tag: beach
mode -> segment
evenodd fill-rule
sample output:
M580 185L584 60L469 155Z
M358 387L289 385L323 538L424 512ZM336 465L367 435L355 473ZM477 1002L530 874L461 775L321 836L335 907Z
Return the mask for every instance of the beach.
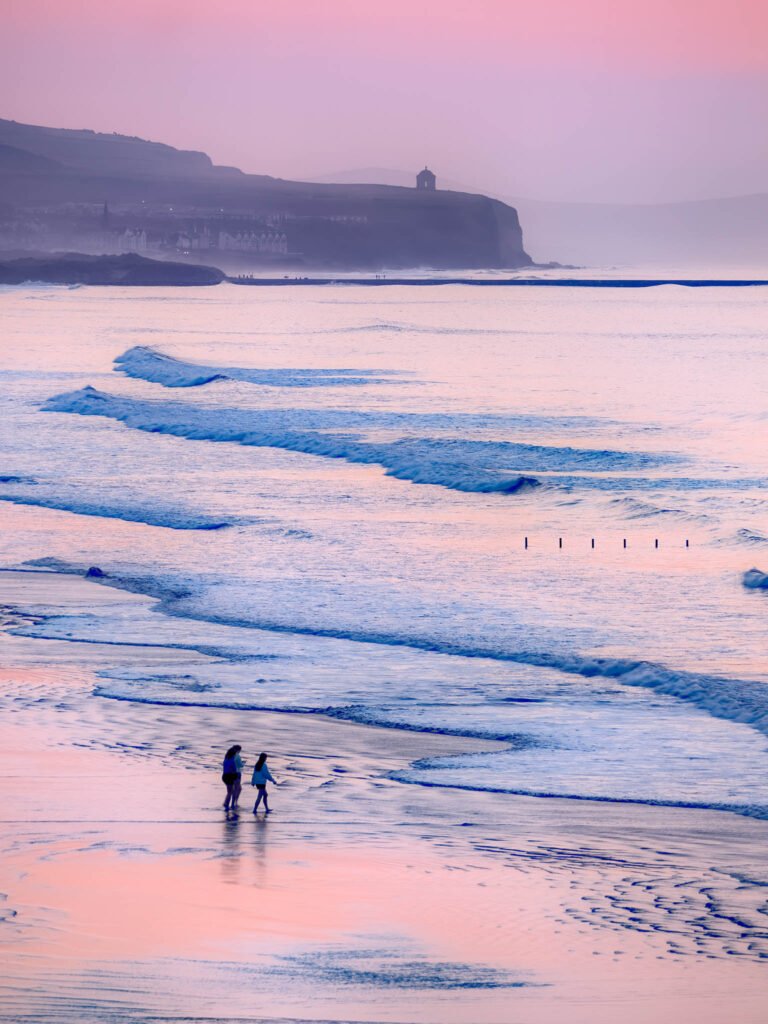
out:
M94 673L106 665L184 664L191 656L180 651L29 639L12 635L21 622L55 606L63 613L108 603L127 613L148 600L51 572L3 572L0 579L7 626L3 634L4 704L2 751L3 879L2 1020L480 1021L498 1024L515 1021L722 1021L724 1004L743 1022L764 1020L763 980L768 946L764 908L766 823L709 812L618 806L402 786L386 776L413 759L488 748L488 742L375 729L313 716L154 706L93 699ZM263 746L283 787L273 790L274 814L254 820L247 786L238 819L224 815L217 754L231 739L239 739L250 758Z
M764 589L752 585L766 571L765 288L413 288L240 288L225 282L214 289L25 286L0 288L6 342L0 361L4 430L0 436L0 816L2 820L0 1020L11 1022L305 1021L410 1024L644 1024L765 1020L768 775ZM225 814L222 759L232 744L243 746L245 784L239 816ZM261 750L280 786L270 786L271 815L254 815L250 773Z

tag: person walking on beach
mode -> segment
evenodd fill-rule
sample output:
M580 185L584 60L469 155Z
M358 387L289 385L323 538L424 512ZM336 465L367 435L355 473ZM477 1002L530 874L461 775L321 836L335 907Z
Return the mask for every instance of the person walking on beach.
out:
M222 780L227 788L227 795L223 806L225 810L236 810L241 789L241 780L244 760L240 757L241 745L233 745L227 750L223 763Z
M266 764L267 758L267 754L262 752L259 756L254 768L251 785L257 788L258 793L252 813L256 814L260 803L264 801L265 814L269 814L270 810L267 797L267 782L270 781L277 785L278 784L271 774Z

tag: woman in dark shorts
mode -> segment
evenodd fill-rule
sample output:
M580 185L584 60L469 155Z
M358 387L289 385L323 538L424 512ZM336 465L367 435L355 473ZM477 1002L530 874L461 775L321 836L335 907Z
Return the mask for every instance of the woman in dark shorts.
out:
M241 745L234 745L227 750L223 763L222 780L227 788L227 795L223 806L225 810L236 810L241 788L241 781L243 762L240 756Z

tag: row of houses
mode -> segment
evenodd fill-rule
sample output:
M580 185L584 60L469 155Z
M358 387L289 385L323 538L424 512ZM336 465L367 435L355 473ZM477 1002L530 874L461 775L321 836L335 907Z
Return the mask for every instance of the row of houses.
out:
M231 234L225 231L220 231L218 237L218 248L222 250L277 254L288 254L288 241L286 233L246 231Z
M185 233L187 232L174 233L159 241L150 242L146 230L135 228L126 228L116 236L117 249L125 253L141 253L153 248L174 248L182 252L203 251L214 249L229 251L271 254L288 254L288 239L286 234L273 231L250 231L230 232L222 230L214 233L205 228L199 232Z

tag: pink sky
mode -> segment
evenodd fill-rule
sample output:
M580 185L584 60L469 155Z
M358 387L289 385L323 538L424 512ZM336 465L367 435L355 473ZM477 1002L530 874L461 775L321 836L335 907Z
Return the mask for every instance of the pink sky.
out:
M524 0L382 0L378 3L347 0L296 0L292 2L167 0L0 0L0 115L36 123L119 131L208 151L215 161L291 178L366 167L412 170L429 161L442 177L506 195L557 199L642 201L740 194L768 190L768 5L761 0L614 0Z

